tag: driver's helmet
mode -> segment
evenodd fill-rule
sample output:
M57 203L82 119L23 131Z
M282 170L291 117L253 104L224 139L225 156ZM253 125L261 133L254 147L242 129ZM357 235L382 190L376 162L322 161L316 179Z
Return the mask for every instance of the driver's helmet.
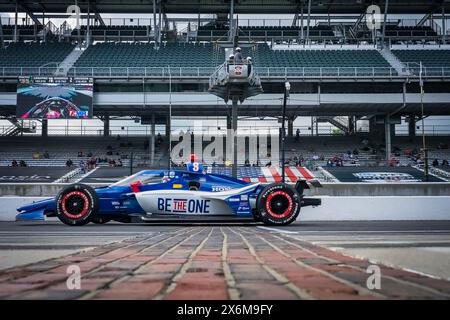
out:
M202 173L204 170L203 164L198 162L197 163L197 158L195 154L191 154L190 157L190 162L186 164L187 171L199 173Z

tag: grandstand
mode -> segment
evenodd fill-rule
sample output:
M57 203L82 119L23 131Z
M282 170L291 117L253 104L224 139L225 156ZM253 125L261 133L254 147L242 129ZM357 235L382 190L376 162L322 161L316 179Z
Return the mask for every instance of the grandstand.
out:
M37 75L41 72L44 74L51 74L55 72L57 67L74 48L75 46L69 43L48 43L27 42L23 43L11 43L5 48L0 50L0 67L5 75Z
M397 2L391 3L377 30L369 29L366 2L345 0L338 3L313 1L310 7L290 1L266 1L263 7L256 1L215 1L210 1L195 5L178 1L166 2L161 8L152 6L152 2L130 1L125 4L118 0L79 3L84 18L79 29L72 27L64 6L50 1L41 1L47 10L44 16L35 1L24 0L18 8L18 19L14 15L16 8L9 3L0 3L2 16L0 32L0 115L3 121L0 132L0 166L10 166L13 160L24 160L29 167L64 167L68 159L88 161L90 157L78 157L78 152L112 160L121 160L123 166L165 166L168 162L168 138L171 133L171 117L176 116L189 122L189 116L212 117L225 121L229 130L233 121L229 106L208 93L209 78L236 46L242 46L243 57L252 56L252 67L261 79L263 93L238 106L238 116L262 123L268 118L280 121L280 105L286 81L291 83L291 91L287 106L287 157L292 168L307 167L315 174L329 165L329 160L338 157L346 167L388 166L393 155L400 166L416 166L418 158L404 152L411 150L421 151L422 141L418 136L421 118L449 116L450 96L450 52L448 30L449 3L432 4L428 1L415 1L414 5ZM94 131L97 137L52 133L53 120L20 121L16 117L16 83L19 76L31 77L46 76L93 78L94 86L93 112L95 119L102 122ZM441 147L449 144L450 130L446 129L437 137L427 137L429 159L449 160L449 150ZM135 121L134 127L150 126L139 135L130 134L117 141L111 129L111 122ZM268 178L265 168L242 168L238 175L246 179ZM155 147L155 126L160 126L164 143ZM394 130L399 120L407 129L407 137L401 137ZM293 136L300 120L304 128L299 140ZM214 171L228 173L228 168L220 164ZM325 136L319 136L319 127L330 128ZM425 93L421 100L420 83L424 83ZM271 161L267 156L261 159L260 166ZM260 14L272 14L273 18L258 18ZM46 153L51 157L35 158ZM361 123L365 123L367 128L361 131ZM370 141L370 146L363 145L362 141ZM210 163L218 159L203 159ZM231 157L226 153L221 160ZM384 3L379 8L384 12Z
M129 137L119 140L115 137L106 138L76 137L50 137L43 139L39 137L15 137L11 138L0 138L0 166L11 166L14 160L18 162L22 160L30 167L64 167L69 159L73 162L72 167L77 167L81 161L86 163L93 158L97 159L97 166L112 166L110 161L121 161L123 166L129 167L132 157L134 162L133 166L142 168L149 165L150 160L149 151L149 139L142 137ZM163 143L155 148L155 166L164 166L167 162Z

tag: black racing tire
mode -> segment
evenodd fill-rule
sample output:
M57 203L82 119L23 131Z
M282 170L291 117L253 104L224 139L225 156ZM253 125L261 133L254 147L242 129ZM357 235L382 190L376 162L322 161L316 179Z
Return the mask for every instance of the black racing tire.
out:
M281 183L274 183L265 187L258 196L256 209L259 217L262 222L267 225L287 225L296 220L300 212L301 204L301 197L297 191L291 186Z
M95 224L105 224L111 221L111 218L105 217L101 215L97 215L92 217L91 222Z
M74 184L64 188L56 197L56 216L64 223L71 226L81 226L89 223L98 211L99 205L99 200L95 191L92 187L82 184Z
M200 188L200 183L196 181L190 181L188 185L189 191L198 191Z

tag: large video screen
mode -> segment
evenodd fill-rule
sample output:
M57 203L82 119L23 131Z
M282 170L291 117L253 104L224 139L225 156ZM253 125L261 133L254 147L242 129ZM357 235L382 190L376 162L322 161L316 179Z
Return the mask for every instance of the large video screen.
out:
M17 86L17 117L24 119L85 119L92 118L93 113L92 109L93 99L93 78L55 77L20 77Z

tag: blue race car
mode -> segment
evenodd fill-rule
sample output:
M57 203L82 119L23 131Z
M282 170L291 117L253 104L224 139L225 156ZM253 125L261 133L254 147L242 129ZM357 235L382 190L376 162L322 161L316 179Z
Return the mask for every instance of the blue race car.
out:
M300 208L306 206L320 206L321 199L303 197L303 190L310 188L305 180L297 181L295 187L284 183L260 184L253 184L224 175L203 173L196 164L188 166L188 170L143 170L107 187L93 188L87 185L78 183L63 188L56 197L36 202L20 207L16 220L44 220L46 216L57 216L63 223L73 226L80 226L91 222L101 224L109 221L130 222L134 221L133 216L143 221L172 218L177 220L196 219L208 220L212 219L225 220L233 219L259 221L269 225L286 225L296 220L300 212ZM312 183L319 186L317 181Z

